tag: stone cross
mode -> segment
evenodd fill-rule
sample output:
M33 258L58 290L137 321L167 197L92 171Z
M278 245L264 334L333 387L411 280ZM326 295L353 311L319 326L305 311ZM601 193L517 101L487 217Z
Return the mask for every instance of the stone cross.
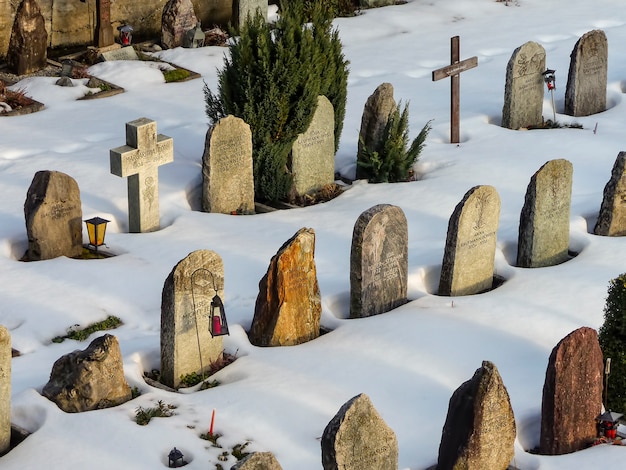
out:
M444 78L451 77L451 126L450 143L459 143L460 139L460 79L460 73L478 66L478 60L476 56L460 61L460 39L458 35L451 38L451 65L432 71L432 81L437 81Z
M96 24L96 47L105 47L114 44L114 40L113 29L111 23L111 17L110 10L111 0L96 0L96 9L97 13Z
M173 138L157 133L156 122L147 118L141 118L136 120L126 123L126 145L110 150L110 166L112 174L122 177L128 177L128 192L129 232L136 233L155 231L160 228L159 213L158 182L158 167L162 165L173 161Z

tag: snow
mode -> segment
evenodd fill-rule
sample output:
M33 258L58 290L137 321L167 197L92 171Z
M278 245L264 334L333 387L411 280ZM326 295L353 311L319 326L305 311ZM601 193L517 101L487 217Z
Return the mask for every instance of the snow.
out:
M450 395L486 360L495 363L509 392L518 425L514 465L523 470L574 468L621 467L626 450L617 446L599 446L565 456L545 457L527 452L538 444L542 388L549 354L560 339L581 326L600 327L609 280L625 271L624 239L591 235L614 160L623 147L626 110L623 91L626 69L621 46L626 40L626 13L620 0L569 0L519 0L506 3L489 0L414 0L402 5L364 11L359 17L335 19L350 67L347 113L335 168L346 176L354 176L358 133L364 102L381 82L393 83L396 99L409 102L412 137L431 119L433 127L417 168L419 182L377 185L358 182L338 199L313 207L238 217L200 212L201 162L207 128L202 89L205 82L215 91L226 48L174 49L159 53L161 58L202 74L202 79L166 85L155 71L133 62L109 62L92 67L93 73L126 89L125 93L99 100L76 101L78 88L55 87L51 78L32 78L15 85L46 105L42 112L0 120L0 322L10 330L13 346L23 354L12 361L12 422L33 433L0 460L3 470L111 468L155 469L167 466L167 455L174 446L183 451L190 470L233 466L235 458L220 463L218 455L248 441L247 451L272 451L286 470L321 468L320 435L343 403L364 392L399 439L399 469L421 470L435 464ZM147 385L142 373L159 367L160 290L174 264L197 248L219 252L225 264L225 303L231 334L225 341L226 351L239 359L215 375L219 387L191 393L172 393ZM323 307L322 324L333 331L311 342L294 347L260 348L250 345L246 333L253 316L258 284L277 249L302 226L316 230L316 260ZM349 255L353 225L362 211L382 202L402 207L409 225L409 303L391 312L366 319L349 320ZM118 315L125 324L113 332L120 341L127 381L143 393L137 398L115 408L69 415L40 395L55 360L76 349L85 349L90 341L50 343L71 326L103 320L108 315ZM110 220L105 244L115 257L95 262L63 258L31 263L18 262L27 249L23 204L32 178L38 170L58 170L73 176L80 186L84 220L97 215ZM507 281L487 294L452 298L435 296L449 217L467 190L478 184L496 186L502 201L495 271ZM547 160L565 157L574 165L570 249L580 254L562 265L537 269L515 268L519 217L529 179ZM175 161L160 168L161 231L145 234L128 234L126 181L109 173L109 149L125 144L125 123L141 117L157 120L158 132L174 138ZM584 128L517 132L500 127L506 65L513 51L529 40L545 46L548 67L556 70L557 121L579 124ZM597 28L604 29L609 43L607 111L577 119L562 114L570 53L580 35ZM461 59L478 56L478 67L461 74L461 144L449 144L449 81L431 82L431 71L449 64L451 36L461 37ZM136 408L154 406L158 400L177 406L174 417L156 418L142 428L133 421ZM221 450L197 436L208 431L213 410ZM552 119L552 102L546 89L543 116Z

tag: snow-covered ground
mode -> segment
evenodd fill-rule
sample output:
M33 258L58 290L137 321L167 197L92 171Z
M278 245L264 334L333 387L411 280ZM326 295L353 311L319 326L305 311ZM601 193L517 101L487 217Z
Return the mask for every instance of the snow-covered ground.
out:
M343 403L364 392L398 436L400 469L422 470L436 463L438 446L450 396L486 359L495 363L509 392L517 423L515 466L524 470L622 468L626 447L601 446L559 457L543 457L526 452L538 444L542 386L549 353L561 338L580 326L600 327L608 281L626 270L625 239L591 235L615 157L624 148L626 61L626 11L621 0L519 0L506 3L489 0L410 0L407 4L365 11L358 17L335 20L350 67L347 114L335 168L353 177L361 116L365 100L382 81L394 84L396 100L409 101L412 137L432 118L433 129L417 168L419 182L372 185L360 181L338 199L313 207L246 217L200 213L201 161L207 128L202 89L204 81L214 90L226 49L217 47L163 51L161 58L203 74L203 79L165 85L161 73L135 62L109 62L94 66L93 73L126 89L124 94L98 100L76 101L79 89L54 87L54 78L27 79L16 85L47 106L39 113L0 120L0 322L11 331L13 346L23 354L12 361L12 421L33 434L0 460L2 470L113 468L152 469L167 466L167 453L174 447L181 448L190 469L229 468L236 461L218 462L217 455L249 440L246 450L272 451L286 470L311 470L321 468L320 435ZM196 249L212 249L223 257L225 268L225 303L231 334L225 341L226 351L239 358L216 375L219 387L195 393L171 393L146 385L142 373L158 367L161 289L168 274L177 262ZM246 333L251 323L259 282L276 250L302 226L316 230L316 260L323 305L322 324L333 331L313 341L296 347L260 348L250 345ZM56 359L90 342L50 343L74 324L87 325L109 315L119 316L125 324L114 332L121 344L127 381L143 395L117 408L68 415L39 394ZM409 303L394 311L367 319L349 320L349 255L353 225L361 212L381 202L400 206L409 219ZM107 230L107 249L118 256L95 262L62 258L34 263L19 262L27 247L23 208L26 192L38 170L58 170L73 176L80 185L84 219L97 215L112 220ZM497 274L507 279L501 287L484 295L450 298L435 296L449 216L466 191L478 184L495 186L502 202L496 259ZM570 248L580 255L563 265L538 269L515 268L519 216L529 179L547 160L565 158L574 163ZM160 168L161 231L145 234L128 234L126 181L109 173L109 149L125 144L125 123L141 117L157 120L159 132L174 138L175 161ZM582 124L583 130L513 131L500 127L506 65L514 49L529 41L539 42L547 50L547 66L556 70L557 121ZM576 119L562 114L570 53L579 36L593 29L604 29L609 43L607 111ZM461 59L478 55L478 67L461 74L461 144L449 145L449 81L431 82L431 71L449 64L451 36L461 37ZM135 408L154 406L158 400L177 406L174 417L155 419L143 428L134 423ZM213 409L221 450L197 437L208 430ZM543 117L552 118L551 98L546 90Z

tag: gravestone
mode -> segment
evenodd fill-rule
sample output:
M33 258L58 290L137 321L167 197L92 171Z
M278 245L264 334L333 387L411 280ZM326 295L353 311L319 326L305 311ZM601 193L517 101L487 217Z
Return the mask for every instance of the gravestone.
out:
M526 43L514 51L507 65L504 104L502 114L502 127L516 129L543 125L543 119L542 115L544 92L544 80L542 74L545 70L546 55L545 50L540 44L531 41Z
M163 9L161 25L161 46L166 49L172 49L177 47L181 47L184 45L186 33L197 25L198 20L195 14L193 4L191 0L168 0Z
M209 318L212 299L216 295L224 299L224 271L222 259L217 253L209 250L198 250L191 253L175 266L165 281L162 293L161 314L161 366L160 379L165 385L176 388L181 384L181 377L195 373L199 375L207 373L213 363L222 357L223 349L222 336L212 337L209 328Z
M67 174L56 171L39 171L35 175L28 190L24 207L28 243L27 260L41 260L50 259L62 256L73 257L78 257L82 255L82 212L79 187L75 180Z
M408 256L408 230L406 218L401 208L386 204L381 204L372 207L361 214L355 224L353 231L350 261L350 318L360 318L387 312L407 302Z
M254 212L254 187L252 149L252 137L250 126L241 119L230 115L221 119L207 131L203 159L202 174L203 178L202 197L202 208L205 212L249 214Z
M136 52L133 46L127 46L125 47L117 48L106 51L103 51L100 55L104 61L119 60L139 60L139 57Z
M380 152L380 148L382 143L382 136L389 119L390 113L398 107L393 95L394 90L392 83L383 83L376 88L373 94L369 96L364 107L359 135L358 150L357 159L361 156L364 149ZM367 177L361 165L357 163L356 170L356 178L361 179Z
M534 174L528 186L523 207L520 218L518 244L517 265L525 268L552 266L568 260L570 214L573 168L572 163L564 159L558 159L547 162Z
M233 0L233 23L238 28L242 28L247 20L249 15L252 19L259 11L266 19L268 10L268 0Z
M488 361L483 361L481 366L469 381L462 384L453 394L451 398L439 448L437 470L470 469L480 470L485 469L506 469L514 456L514 446L516 435L515 419L507 390L495 365Z
M120 177L128 177L128 194L129 232L134 233L149 232L159 230L160 224L158 182L158 167L173 161L173 139L162 134L157 134L157 125L155 121L145 118L141 118L136 120L126 123L126 146L110 149L110 163L111 173Z
M21 75L30 74L46 67L47 63L47 33L45 27L45 21L36 0L22 0L17 9L12 29L6 58L9 69L17 75Z
M606 111L607 72L608 68L608 45L605 33L600 30L593 30L583 35L576 43L570 57L570 64L565 97L565 114L573 116L586 116Z
M300 344L317 338L320 333L321 301L314 258L315 242L315 233L313 229L302 228L280 248L272 258L267 272L259 283L259 292L256 302L254 315L249 335L250 342L257 346L287 346Z
M597 437L596 417L601 413L603 385L603 355L600 347L596 330L588 327L583 327L574 331L560 341L552 351L548 363L543 390L541 422L540 455L558 455L574 452L588 447Z
M626 236L626 152L620 152L618 155L613 167L611 177L604 189L603 198L598 219L594 228L595 235L612 236Z
M11 337L9 332L4 326L0 325L0 456L9 450L11 441L11 362L12 358Z
M500 207L500 199L496 190L491 186L476 186L468 191L462 200L456 207L449 221L439 287L439 295L455 296L476 294L489 289L493 286L494 263Z
M321 439L322 463L324 470L362 470L366 469L387 470L398 470L398 443L395 433L384 421L377 412L368 396L362 393L354 397L344 404L325 428Z
M332 104L325 96L319 96L316 109L311 122L307 130L298 136L292 147L291 156L291 171L293 175L293 187L297 195L302 195L313 192L327 185L334 183L334 174L335 170L334 159L335 152L334 125L334 112Z
M132 392L124 377L123 362L118 340L114 335L105 334L104 336L94 339L84 351L77 350L63 356L54 363L48 383L43 387L42 395L56 403L59 408L68 413L81 412L116 406L127 401L132 398Z
M229 470L282 470L282 468L275 456L270 452L252 452L241 460L236 464Z

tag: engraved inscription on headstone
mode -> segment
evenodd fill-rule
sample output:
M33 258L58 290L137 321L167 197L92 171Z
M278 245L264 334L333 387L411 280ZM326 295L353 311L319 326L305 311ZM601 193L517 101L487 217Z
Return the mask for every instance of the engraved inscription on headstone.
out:
M507 65L504 104L502 114L502 126L511 129L517 129L532 126L540 126L543 122L542 114L544 93L544 82L542 74L545 70L546 56L545 50L540 44L533 42L528 42L515 50Z
M572 185L573 165L565 159L558 159L547 162L533 175L527 189L524 205L520 217L518 245L517 265L521 267L542 267L555 265L568 260L570 213Z
M361 214L354 226L351 250L350 273L351 299L350 304L350 318L359 318L384 313L407 302L408 254L408 231L406 217L399 207L382 203L371 208Z
M221 357L223 350L223 341L221 336L212 337L209 328L209 317L212 298L217 295L224 299L224 272L222 258L216 253L209 250L198 250L191 253L175 266L164 283L161 308L161 382L171 387L178 387L182 376L194 373L199 375L208 372L210 365Z
M583 35L577 42L572 52L565 96L565 113L574 116L586 116L605 111L606 107L607 74L608 66L608 45L605 33L600 30L593 30Z
M335 151L334 140L334 112L332 104L325 96L319 96L315 113L307 131L299 135L293 145L291 157L291 171L293 175L293 184L296 194L303 195L312 192L334 182L334 172L335 168L334 159Z
M456 207L449 222L439 287L439 295L458 296L479 293L492 287L493 281L497 231L499 222L500 200L498 193L492 186L476 186L468 191L462 200Z
M159 230L160 226L159 214L158 171L159 166L173 161L173 139L162 134L157 134L157 125L155 121L145 118L142 118L126 123L126 146L110 149L110 166L112 174L122 177L128 177L128 194L129 228L130 233L149 232Z
M248 214L254 212L254 187L252 149L252 136L250 127L241 119L231 115L220 120L207 131L203 161L203 174L202 208L207 212Z

